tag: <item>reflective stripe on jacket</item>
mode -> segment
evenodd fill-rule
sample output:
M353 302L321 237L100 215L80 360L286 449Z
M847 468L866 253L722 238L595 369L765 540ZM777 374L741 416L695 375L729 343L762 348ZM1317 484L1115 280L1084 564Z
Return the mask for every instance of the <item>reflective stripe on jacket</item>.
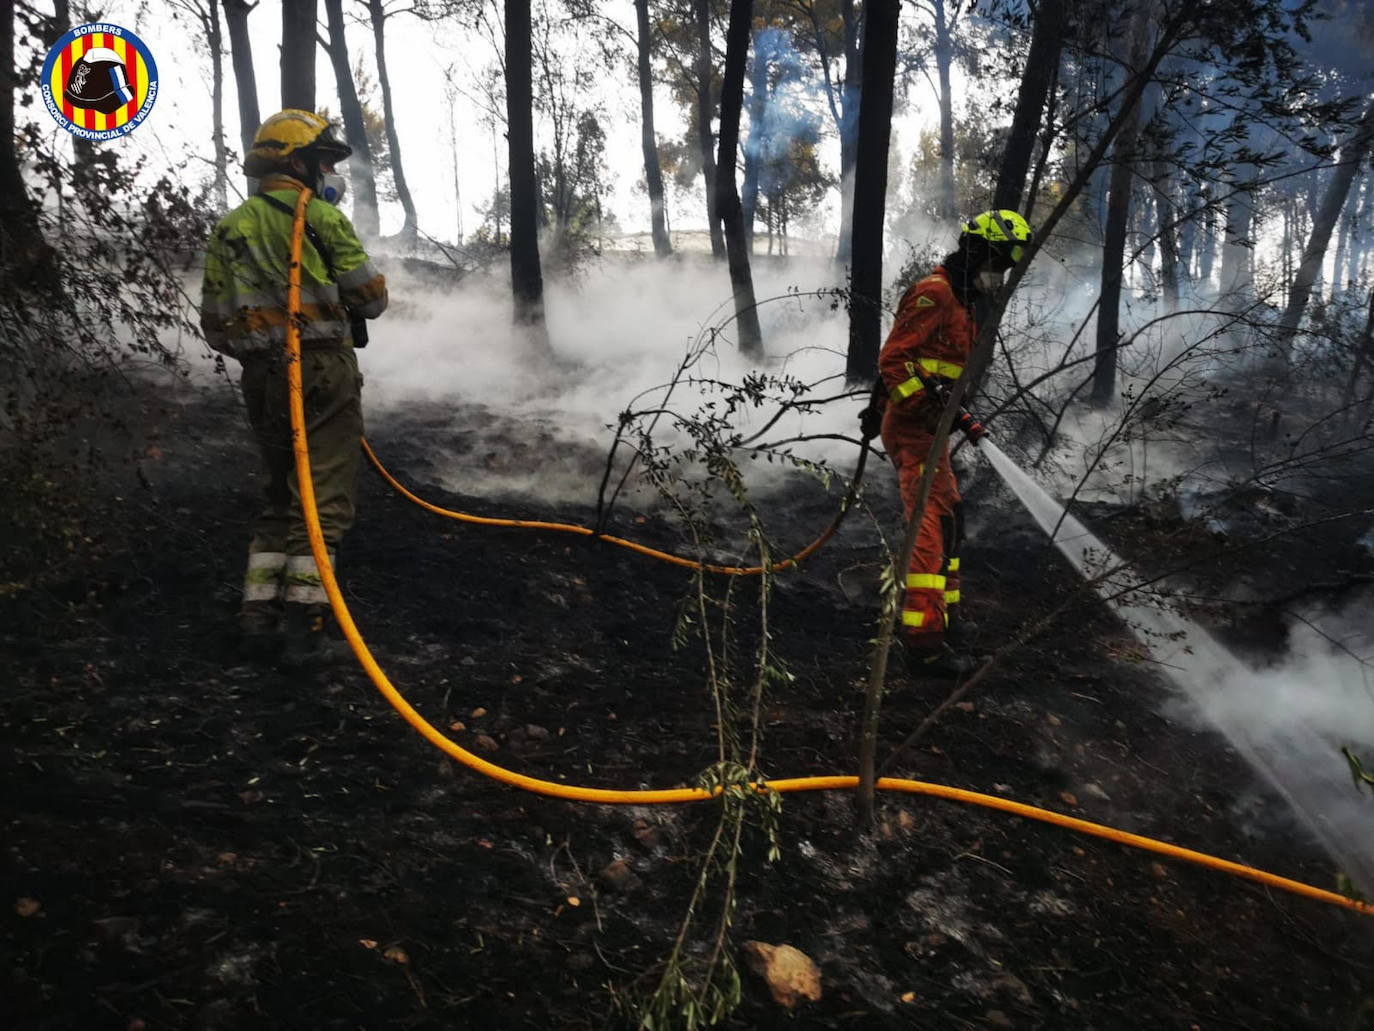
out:
M926 376L936 376L952 381L959 377L968 358L976 335L974 320L953 292L946 270L942 266L907 289L900 302L895 320L879 355L879 370L891 402L899 403L921 393L924 388L916 373L918 369Z
M266 353L285 345L286 303L292 218L255 194L224 217L213 230L207 246L202 292L201 326L213 350L235 357ZM307 238L302 243L301 344L308 348L342 346L350 342L349 317L375 318L383 312L389 302L384 278L370 262L348 218L335 207L312 196L305 214L327 249L338 279L330 276L327 263ZM302 183L283 174L264 177L261 188L294 208Z

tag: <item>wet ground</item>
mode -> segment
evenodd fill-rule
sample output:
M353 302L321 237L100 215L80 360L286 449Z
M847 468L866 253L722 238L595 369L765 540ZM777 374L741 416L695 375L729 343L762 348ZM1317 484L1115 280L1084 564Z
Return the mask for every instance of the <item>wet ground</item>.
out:
M618 1009L668 951L689 898L716 807L620 808L572 804L515 792L457 767L408 729L359 672L297 678L238 663L232 625L257 465L232 394L144 390L130 406L131 429L101 439L107 463L69 510L71 555L0 597L0 766L3 819L0 1024L21 1029L601 1028L622 1026ZM821 964L824 998L788 1015L750 977L731 1028L1356 1028L1374 990L1374 925L1365 917L1010 816L933 800L884 798L873 833L858 834L850 797L788 796L779 823L781 859L768 865L762 840L744 842L735 937L793 944ZM551 779L611 788L687 783L717 757L701 647L671 645L693 579L682 570L577 538L454 525L406 503L365 470L358 523L340 555L343 592L381 663L420 711L466 746L507 767ZM1086 599L1018 652L891 771L1038 804L1333 887L1335 869L1218 738L1163 716L1169 689L1138 661L1127 633ZM773 648L794 678L765 699L763 770L772 777L853 771L880 555L874 528L860 514L803 570L779 577L768 615ZM594 476L599 456L566 453L495 414L454 407L372 420L370 439L401 476L429 499L463 511L587 522L593 509L444 489L499 463L557 460ZM1030 522L981 478L968 491L980 515L965 557L965 592L983 645L993 646L1078 587ZM831 517L835 500L804 478L763 505L779 546L799 546ZM897 673L883 714L882 757L950 690ZM681 531L661 513L620 509L610 529L659 546L684 547ZM1256 559L1330 578L1344 559L1272 544ZM891 475L877 467L870 502L889 532L897 532ZM731 596L745 652L758 589L743 585ZM424 456L441 448L455 465L440 471ZM1130 539L1147 540L1150 527L1132 516ZM482 424L481 447L464 430Z

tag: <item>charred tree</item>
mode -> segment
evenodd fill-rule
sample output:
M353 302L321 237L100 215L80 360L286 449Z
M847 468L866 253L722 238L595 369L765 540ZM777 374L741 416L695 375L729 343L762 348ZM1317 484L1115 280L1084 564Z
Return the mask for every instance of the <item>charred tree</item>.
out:
M999 166L992 208L1019 210L1036 138L1043 121L1047 100L1059 66L1066 22L1064 0L1041 0L1036 12L1030 47L1019 88L1012 123Z
M531 9L527 0L505 0L505 60L510 192L510 253L515 323L529 328L531 340L539 351L547 352L549 348L544 319L542 274L538 244L538 222L540 203L534 152Z
M1185 272L1183 257L1180 250L1177 209L1174 197L1173 176L1167 162L1159 153L1159 142L1155 140L1155 151L1150 167L1150 182L1155 198L1156 216L1156 230L1161 256L1161 287L1167 311L1171 313L1178 311L1180 301L1180 281Z
M744 166L741 204L745 236L746 253L752 255L754 248L754 228L759 188L760 154L763 144L764 114L767 97L768 62L767 56L760 48L762 37L755 32L750 77L751 88L750 101L750 132L744 148Z
M755 358L762 356L763 344L754 292L741 200L737 189L735 173L743 95L743 86L751 32L753 0L732 0L727 35L726 58L721 98L721 124L717 170L717 208L722 219L739 334L739 346L742 353Z
M348 164L354 195L353 221L360 235L365 238L375 237L381 232L374 167L362 106L354 82L347 43L342 0L324 0L328 30L328 42L325 48L329 56L336 80L346 140L353 151Z
M1278 338L1279 353L1286 362L1291 355L1291 344L1324 260L1334 226L1345 204L1357 172L1374 143L1374 98L1371 98L1353 132L1340 151L1340 155L1314 217L1310 236L1291 291L1288 304L1280 323Z
M384 121L390 156L390 164L398 198L404 210L404 220L401 236L406 243L413 243L417 233L416 209L404 175L401 151L397 131L389 77L385 53L385 22L387 15L383 0L367 0L373 30L379 85L382 94ZM524 22L529 23L528 11Z
M280 57L282 107L299 109L314 112L316 108L316 30L317 0L283 0L282 15L282 39Z
M250 38L247 25L248 14L257 7L257 0L252 5L242 0L224 0L224 12L230 44L231 60L236 83L242 151L245 156L251 147L253 139L261 122Z
M16 141L14 110L17 76L15 61L15 5L0 5L0 268L4 269L7 283L20 284L24 272L33 268L40 261L47 262L51 257L51 250L44 241L37 217L37 212L24 183Z
M845 68L841 96L839 133L840 138L841 218L836 260L839 264L846 265L852 261L852 244L855 170L856 166L861 65L859 42L861 20L855 9L854 0L840 0L844 36Z
M671 253L672 249L666 225L665 194L654 125L653 86L650 57L650 24L648 14L648 0L634 0L637 20L637 61L638 81L641 103L641 141L645 167L646 181L651 207L651 231L656 255L661 258Z
M1135 177L1134 167L1139 138L1140 103L1138 99L1125 113L1113 149L1104 234L1100 298L1098 313L1092 395L1092 403L1101 406L1109 405L1115 396L1121 290L1124 277L1125 246ZM1140 5L1132 17L1129 39L1130 54L1127 60L1127 77L1132 76L1144 65L1148 52L1149 5Z
M1358 209L1354 214L1351 233L1351 239L1346 258L1346 278L1348 283L1353 284L1359 282L1361 265L1367 250L1362 241L1366 239L1371 220L1371 213L1374 208L1374 176L1365 175L1360 192L1361 198Z
M697 37L697 131L706 196L708 223L713 256L718 260L725 255L725 246L719 219L717 189L717 172L713 149L714 142L711 127L714 111L712 91L714 61L710 37L710 0L694 0Z
M880 342L882 287L883 234L900 0L869 0L866 6L861 60L862 72L856 162L849 307L850 335L846 367L847 378L853 383L870 382L876 373Z

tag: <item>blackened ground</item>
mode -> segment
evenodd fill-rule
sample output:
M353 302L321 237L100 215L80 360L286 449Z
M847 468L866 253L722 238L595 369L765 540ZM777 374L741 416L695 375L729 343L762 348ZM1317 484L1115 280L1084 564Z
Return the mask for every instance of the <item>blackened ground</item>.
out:
M257 464L232 393L157 389L130 401L131 428L102 438L107 474L89 483L70 542L81 562L47 562L48 576L8 586L0 603L0 761L4 790L1 1024L16 1028L585 1028L617 1026L616 1007L667 952L696 875L695 858L716 817L713 805L650 809L576 805L514 792L454 766L407 728L357 671L301 680L237 663L232 623ZM788 1016L751 980L730 1028L1349 1028L1370 992L1370 919L1009 816L927 799L885 798L874 833L856 836L851 799L833 794L787 797L781 822L782 860L766 866L759 840L746 847L735 937L793 944L819 961L825 997ZM666 786L687 782L717 755L700 650L669 645L691 579L683 571L580 539L455 525L410 506L365 471L359 523L340 557L344 589L358 624L401 690L436 724L514 770L601 787ZM1139 664L1126 631L1086 601L1025 648L891 771L1044 805L1330 886L1335 871L1220 739L1159 716L1168 691ZM764 766L770 776L852 772L880 554L873 526L858 515L812 563L780 578L769 613L774 645L796 679L767 697ZM523 425L460 407L372 420L373 443L422 494L451 507L492 514L591 519L591 505L484 500L435 488L438 471L406 456L444 448L474 480L493 462L550 460L595 476L600 456L531 442ZM967 549L965 591L990 645L1078 587L1023 514L985 491L981 532ZM779 543L798 546L828 520L835 500L803 480L764 505ZM895 674L883 721L884 752L903 738L949 690ZM672 523L623 511L612 529L651 543L682 547ZM890 533L898 532L890 471L872 469L872 505ZM635 876L613 888L599 872L623 858ZM753 611L757 588L741 585L734 598L741 622ZM496 447L471 447L469 421Z

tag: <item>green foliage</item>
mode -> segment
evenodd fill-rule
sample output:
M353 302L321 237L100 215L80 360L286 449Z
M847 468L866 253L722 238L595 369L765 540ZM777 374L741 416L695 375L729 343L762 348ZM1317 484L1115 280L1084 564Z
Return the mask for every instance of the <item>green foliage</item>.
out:
M183 284L208 231L209 218L188 184L168 173L150 185L146 167L123 158L114 145L75 143L66 134L31 123L17 127L13 153L24 179L0 212L0 359L6 372L0 390L0 479L7 484L0 513L7 548L0 560L0 580L15 592L49 580L91 543L83 531L85 480L110 434L111 409L119 408L126 379L149 367L181 373L181 351L200 336ZM16 73L21 89L34 86L45 45L33 36Z
M769 863L779 856L780 795L760 788L765 694L793 682L783 660L773 652L769 619L774 551L742 466L743 458L785 462L827 481L831 470L794 453L791 443L764 444L759 440L784 412L809 412L819 403L808 400L811 388L792 377L755 372L734 383L694 374L712 354L723 325L704 331L654 403L622 413L607 468L601 503L603 524L629 470L614 491L607 491L615 456L622 443L634 451L631 464L676 513L703 562L714 561L715 527L725 512L734 523L742 513L747 524L749 562L766 570L761 577L722 576L699 569L680 607L672 637L672 648L701 656L718 736L718 759L699 775L695 785L718 796L716 828L701 859L696 885L671 951L623 1001L638 1027L658 1031L695 1031L720 1023L739 1003L742 991L731 940L737 892L748 840L760 840ZM702 398L694 409L680 411L671 404L679 385L691 385ZM763 418L764 428L750 432L744 423Z

